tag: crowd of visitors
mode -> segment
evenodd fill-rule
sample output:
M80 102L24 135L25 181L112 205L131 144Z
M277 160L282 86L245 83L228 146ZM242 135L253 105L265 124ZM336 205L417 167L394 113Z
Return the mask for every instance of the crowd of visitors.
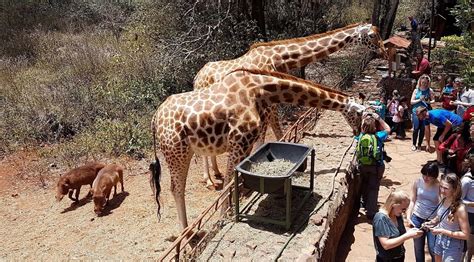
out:
M474 166L474 152L473 148L474 130L472 123L474 116L474 87L466 85L461 77L449 77L445 86L440 90L436 100L430 77L431 69L429 62L420 52L415 54L417 63L411 75L416 83L409 100L398 91L394 89L386 104L383 96L369 104L375 112L363 114L361 134L356 138L358 142L357 149L358 169L362 178L361 200L367 219L372 222L374 245L376 252L376 261L404 261L406 252L403 242L414 239L414 254L417 261L425 261L425 248L433 261L471 261L474 250L474 177L472 173ZM395 133L394 139L407 139L406 129L411 128L404 123L411 121L412 127L412 151L419 152L423 149L430 153L436 152L436 157L425 164L421 169L421 176L414 181L409 194L400 190L392 191L379 210L377 204L380 183L385 169L384 144ZM414 18L410 17L413 36L412 40L417 40L416 35L418 24ZM436 132L431 135L431 126L436 127Z

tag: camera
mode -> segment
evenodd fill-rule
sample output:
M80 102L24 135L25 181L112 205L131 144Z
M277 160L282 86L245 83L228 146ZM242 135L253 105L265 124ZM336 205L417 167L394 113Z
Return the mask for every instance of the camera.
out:
M425 232L429 232L430 231L430 227L426 225L422 225L419 229Z

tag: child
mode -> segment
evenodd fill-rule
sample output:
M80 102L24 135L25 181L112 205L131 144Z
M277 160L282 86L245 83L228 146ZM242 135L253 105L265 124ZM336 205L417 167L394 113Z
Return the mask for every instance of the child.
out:
M404 114L407 109L407 105L406 104L407 100L404 96L400 98L399 102L398 107L394 116L393 117L394 127L393 129L396 133L396 138L399 139L403 139L406 137L404 125Z

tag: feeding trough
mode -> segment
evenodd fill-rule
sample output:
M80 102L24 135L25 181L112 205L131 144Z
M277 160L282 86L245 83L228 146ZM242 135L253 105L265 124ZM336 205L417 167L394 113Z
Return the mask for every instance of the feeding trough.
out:
M237 165L235 175L235 189L234 194L236 201L235 207L236 219L237 223L242 218L276 224L285 226L287 230L291 225L291 202L293 189L300 189L306 191L303 200L297 209L297 213L308 198L312 195L314 178L314 166L315 150L309 147L301 144L278 142L271 142L263 145L254 153L246 158ZM239 174L240 172L244 187L263 194L282 194L286 195L286 209L285 220L279 220L260 217L253 215L241 214L238 198L239 194ZM311 152L310 175L310 182L308 187L292 185L292 176L295 171L304 171L307 166L307 157Z

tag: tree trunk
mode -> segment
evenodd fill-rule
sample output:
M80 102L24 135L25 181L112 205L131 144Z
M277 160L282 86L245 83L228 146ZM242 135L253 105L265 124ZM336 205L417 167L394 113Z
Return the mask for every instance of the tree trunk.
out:
M383 39L387 39L390 35L392 30L395 18L399 3L399 0L375 0L374 5L372 16L372 24L380 28L380 34Z
M261 34L266 38L265 20L264 11L264 5L263 0L252 0L251 3L251 16L253 20L256 20Z
M390 0L389 3L387 12L384 18L384 26L382 30L382 34L381 36L383 40L388 39L391 33L396 15L399 3L399 0Z
M379 19L380 13L380 9L381 1L383 0L375 0L374 2L374 6L373 10L372 17L371 21L372 25L379 27L380 26Z
M246 18L244 19L250 20L251 18L249 12L249 7L247 1L248 0L237 0L237 14L244 14L242 15Z

